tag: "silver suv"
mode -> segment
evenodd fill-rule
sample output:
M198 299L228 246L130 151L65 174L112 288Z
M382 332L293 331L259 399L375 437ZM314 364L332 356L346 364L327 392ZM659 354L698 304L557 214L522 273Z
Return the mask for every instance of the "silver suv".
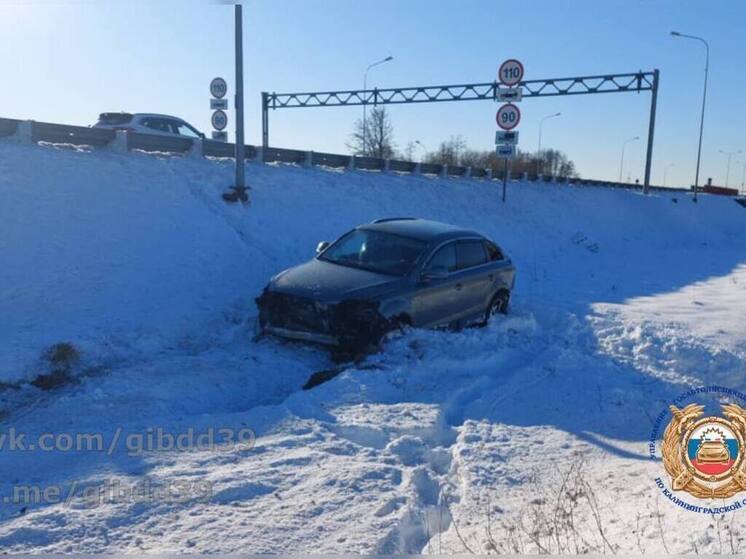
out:
M100 114L99 119L93 126L97 128L105 128L125 131L167 136L193 138L205 138L204 134L180 118L168 115L148 113L107 112Z
M389 218L356 227L333 243L320 242L313 260L284 271L273 277L256 302L259 310L259 325L263 332L291 339L313 342L355 350L362 350L378 343L387 332L405 325L424 328L447 327L457 328L474 323L485 323L494 313L506 313L516 271L511 261L495 243L476 232L440 222L411 218Z

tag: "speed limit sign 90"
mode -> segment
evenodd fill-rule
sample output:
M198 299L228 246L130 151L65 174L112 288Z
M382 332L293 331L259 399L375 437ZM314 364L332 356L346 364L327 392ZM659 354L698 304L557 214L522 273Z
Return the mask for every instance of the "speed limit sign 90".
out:
M498 78L501 83L508 86L513 86L519 83L523 79L524 73L524 68L521 62L515 59L509 59L504 62L501 65L498 72Z
M227 114L221 110L217 110L212 113L211 121L213 128L219 131L225 129L227 125L228 121Z
M497 125L504 130L511 130L519 124L521 116L520 110L516 105L508 103L508 104L503 105L497 110L496 119Z

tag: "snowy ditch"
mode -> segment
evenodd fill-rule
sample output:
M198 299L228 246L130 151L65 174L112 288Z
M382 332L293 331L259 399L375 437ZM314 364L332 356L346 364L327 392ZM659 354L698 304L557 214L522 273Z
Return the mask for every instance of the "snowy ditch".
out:
M690 517L658 500L653 481L662 469L644 455L652 419L667 400L692 383L714 382L744 390L746 212L730 200L704 195L697 206L674 194L643 195L609 189L514 183L504 206L492 183L361 172L341 173L284 166L249 166L252 206L226 206L219 198L232 173L228 162L0 144L0 260L0 340L0 381L23 387L9 392L3 424L28 434L97 432L110 441L116 432L141 433L160 427L172 432L250 428L257 436L254 446L237 450L152 451L130 456L124 447L112 452L0 452L1 497L20 485L96 488L106 481L209 484L209 498L105 499L90 507L78 492L66 503L5 504L0 515L0 548L7 551L382 552L479 553L653 551L715 551L729 518L710 528L708 519ZM310 373L334 367L322 350L264 340L252 344L254 299L271 275L311 257L316 241L332 239L361 222L407 213L473 227L498 241L517 263L518 278L512 311L484 328L451 333L412 330L390 339L383 350L310 391L300 390ZM76 382L48 392L27 383L39 376L39 357L62 341L72 344L80 356L70 370ZM576 524L549 522L557 510L577 516ZM575 509L570 495L584 495ZM686 535L675 529L686 521Z

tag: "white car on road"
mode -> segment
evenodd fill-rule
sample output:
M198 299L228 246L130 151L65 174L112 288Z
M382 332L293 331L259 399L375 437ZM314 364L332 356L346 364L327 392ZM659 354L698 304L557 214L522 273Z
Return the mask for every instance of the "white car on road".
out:
M202 138L206 136L181 118L168 115L144 113L109 112L100 114L98 122L92 126L99 128L103 128L150 134L191 138Z

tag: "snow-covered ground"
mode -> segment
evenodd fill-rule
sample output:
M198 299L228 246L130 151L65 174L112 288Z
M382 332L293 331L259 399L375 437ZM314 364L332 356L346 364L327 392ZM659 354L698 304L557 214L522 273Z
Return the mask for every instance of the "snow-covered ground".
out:
M18 451L0 445L0 549L11 552L399 552L462 553L566 551L726 552L742 538L730 517L723 520L683 512L660 496L653 479L664 474L661 463L647 459L647 442L655 415L690 384L715 384L746 390L746 210L727 198L703 196L696 206L682 193L642 194L612 189L512 183L502 205L497 183L250 164L251 207L225 205L219 196L231 182L231 162L0 143L0 363L2 435L13 429L33 442L42 434L99 433L112 451ZM311 257L318 240L333 239L356 224L389 215L415 215L474 227L499 242L517 263L518 277L510 314L483 328L456 332L410 331L391 340L383 351L311 391L299 390L310 373L333 366L324 351L265 340L252 342L255 297L272 274ZM124 442L160 429L172 435L221 429L251 429L257 438L252 446L135 452ZM49 392L27 383L52 368L46 351L57 343L71 343L81 355L70 367L75 381ZM123 487L139 482L173 490L167 495L91 499L92 492L114 482ZM18 486L59 489L66 498L14 503L8 498Z

